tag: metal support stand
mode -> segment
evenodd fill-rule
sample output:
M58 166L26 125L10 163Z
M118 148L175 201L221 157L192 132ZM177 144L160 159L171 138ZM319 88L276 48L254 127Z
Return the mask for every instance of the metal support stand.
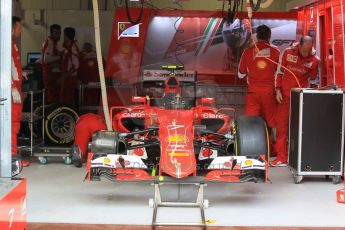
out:
M38 157L39 162L42 164L47 164L48 162L48 157L62 157L63 160L66 165L72 164L72 148L70 147L41 147L37 149L36 148L34 155L36 157Z
M180 202L180 194L178 194L178 201L168 202L162 201L160 188L164 183L154 183L154 199L150 199L149 204L153 209L152 227L159 226L186 226L184 225L206 227L205 213L204 209L208 207L208 200L204 200L204 187L207 185L203 183L173 183L179 185L177 186L184 185L196 185L198 188L198 192L196 202ZM172 207L195 208L199 208L200 210L201 222L157 222L157 215L159 207ZM180 192L180 189L177 191Z
M23 112L22 114L22 118L21 122L27 122L30 128L30 136L28 137L18 137L18 140L22 140L18 143L20 143L18 147L19 151L22 155L23 152L29 152L31 157L32 156L34 155L34 150L44 145L44 138L45 132L44 134L45 106L45 91L46 90L43 89L39 90L31 90L27 92L23 92L24 95L28 95L30 99L30 111L28 112ZM41 132L42 137L38 138L34 136L33 124L37 122L41 122L42 124L42 134ZM41 114L34 114L34 111L37 106L42 106L42 109ZM33 96L35 96L36 94L37 98Z

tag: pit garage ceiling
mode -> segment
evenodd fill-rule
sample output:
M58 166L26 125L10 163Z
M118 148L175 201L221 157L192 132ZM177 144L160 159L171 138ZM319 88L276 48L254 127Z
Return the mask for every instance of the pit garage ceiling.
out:
M57 10L90 10L92 7L92 1L88 0L15 0L21 2L22 8L25 9L34 9ZM180 0L185 10L220 10L222 7L223 0ZM291 0L262 0L262 4L265 8L261 9L260 11L269 12L286 11L286 6L292 2L309 2L311 1ZM113 10L114 4L122 1L114 0L99 0L100 10ZM173 0L151 0L150 2L154 5L159 8L170 7L174 7Z

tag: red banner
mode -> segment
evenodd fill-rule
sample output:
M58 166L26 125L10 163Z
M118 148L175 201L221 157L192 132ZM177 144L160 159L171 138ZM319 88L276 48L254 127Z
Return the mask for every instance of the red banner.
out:
M146 39L147 29L149 24L150 14L150 9L144 9L140 23L136 25L131 24L128 19L125 8L116 8L114 15L113 29L111 36L110 46L108 54L107 65L105 73L106 77L116 79L116 82L125 83L134 83L138 81L139 72ZM139 17L140 9L136 8L131 8L130 10L131 18L135 20Z

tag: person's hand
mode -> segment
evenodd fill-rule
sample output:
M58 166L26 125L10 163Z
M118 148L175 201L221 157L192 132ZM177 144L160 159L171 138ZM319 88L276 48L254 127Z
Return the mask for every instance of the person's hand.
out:
M316 89L320 87L316 84L310 84L310 88Z
M277 102L281 104L282 102L283 104L283 97L280 89L276 89L276 98Z
M24 70L23 69L22 75L25 80L28 80L28 75L29 75L28 71Z
M13 103L17 104L21 104L21 96L17 88L13 88L12 91L12 99Z

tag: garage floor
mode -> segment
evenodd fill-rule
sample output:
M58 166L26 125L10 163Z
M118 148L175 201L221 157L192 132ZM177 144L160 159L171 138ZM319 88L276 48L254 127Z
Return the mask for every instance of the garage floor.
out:
M205 190L205 198L209 200L211 206L206 211L206 219L209 220L210 226L260 226L331 227L345 227L345 204L337 204L335 194L343 185L333 185L331 181L325 181L324 177L316 178L307 178L299 185L294 184L289 169L285 168L273 168L270 173L272 183L264 184L249 183L245 184L225 184L209 183ZM82 182L85 175L85 168L80 169L58 162L45 165L32 163L30 167L24 168L22 176L28 178L28 222L51 223L114 224L151 225L152 209L148 207L148 199L153 197L153 187L148 183L114 183L104 179L100 182ZM199 221L199 213L197 209L162 208L158 216L159 221ZM164 198L171 200L177 199L177 186L167 185L162 191ZM196 191L195 187L181 187L181 197L185 200L192 199Z

